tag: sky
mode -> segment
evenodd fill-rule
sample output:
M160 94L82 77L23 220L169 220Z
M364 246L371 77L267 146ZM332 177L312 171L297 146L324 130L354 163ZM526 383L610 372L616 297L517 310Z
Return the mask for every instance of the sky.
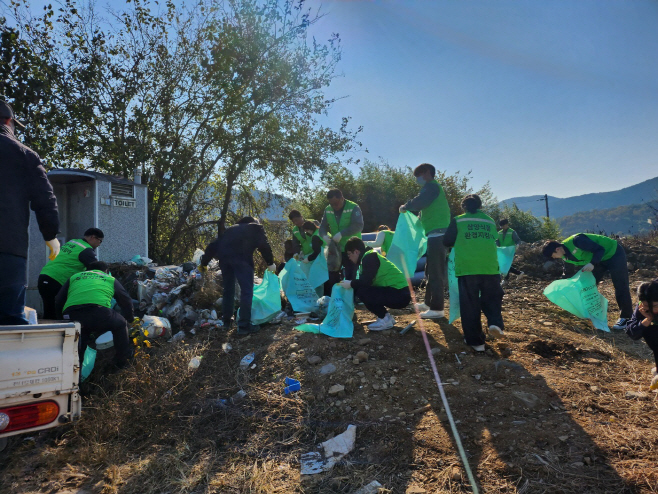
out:
M350 116L354 125L365 127L360 139L368 150L357 155L377 162L380 157L395 166L414 166L426 161L449 173L471 171L476 188L489 181L498 199L537 194L561 197L619 189L658 176L658 2L646 0L510 1L493 0L357 1L324 0L306 2L326 15L311 27L317 40L326 40L332 32L340 35L343 51L338 77L326 91L327 96L345 97L334 104L328 121L337 126L342 116Z

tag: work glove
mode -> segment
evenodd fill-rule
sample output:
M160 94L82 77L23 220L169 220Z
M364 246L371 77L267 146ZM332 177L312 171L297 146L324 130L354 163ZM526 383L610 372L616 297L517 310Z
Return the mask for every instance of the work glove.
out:
M310 261L306 258L305 258L301 261L304 263L309 263Z
M338 283L342 288L347 289L351 289L351 280L344 280Z
M592 272L594 268L594 265L591 263L589 263L584 266L583 265L582 271L585 272Z
M275 273L276 273L276 264L273 263L267 268L270 272Z
M49 258L50 260L54 260L56 258L60 251L60 244L57 238L54 238L51 240L46 241L46 245L49 247L50 251Z
M341 233L339 232L334 235L332 239L334 242L339 243L342 237Z
M405 213L407 210L405 206L406 205L401 205L399 208L399 213Z
M329 243L331 241L331 237L329 235L325 235L322 237L325 242L325 243Z
M199 265L197 268L197 269L200 273L204 273L207 272L208 268L206 265Z
M294 254L293 257L295 260L299 260L299 254Z

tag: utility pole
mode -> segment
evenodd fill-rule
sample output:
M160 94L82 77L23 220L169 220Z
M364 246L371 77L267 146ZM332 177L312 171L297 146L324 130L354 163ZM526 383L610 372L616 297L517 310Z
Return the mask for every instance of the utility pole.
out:
M545 202L546 212L546 217L550 219L549 212L548 197L546 193L543 198L537 200L539 201L543 201Z

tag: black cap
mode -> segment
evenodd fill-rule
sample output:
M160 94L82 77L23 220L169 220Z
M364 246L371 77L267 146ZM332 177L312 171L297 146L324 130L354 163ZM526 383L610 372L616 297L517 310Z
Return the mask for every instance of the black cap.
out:
M25 129L25 126L19 121L15 117L12 107L6 102L0 99L0 118L9 118L13 120L16 126L22 129Z

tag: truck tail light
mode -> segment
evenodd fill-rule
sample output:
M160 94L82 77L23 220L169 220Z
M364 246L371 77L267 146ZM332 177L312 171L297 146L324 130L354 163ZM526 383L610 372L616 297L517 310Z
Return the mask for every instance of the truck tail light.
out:
M0 434L12 431L21 430L42 426L50 423L57 419L59 412L59 405L53 401L43 401L14 407L0 408Z

